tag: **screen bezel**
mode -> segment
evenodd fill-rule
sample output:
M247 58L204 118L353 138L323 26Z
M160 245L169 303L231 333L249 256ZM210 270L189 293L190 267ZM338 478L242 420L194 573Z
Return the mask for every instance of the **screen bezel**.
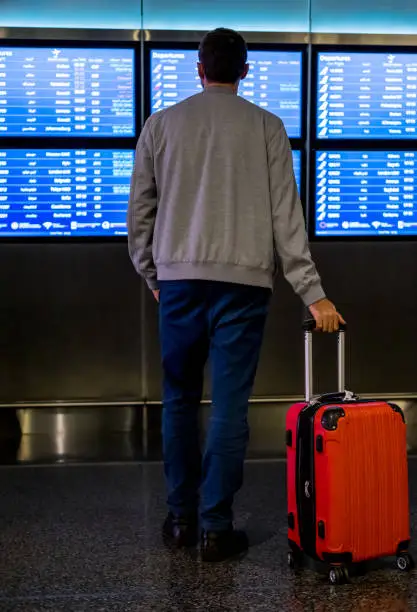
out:
M257 51L296 52L301 52L301 80L300 131L300 137L290 137L291 146L297 150L302 148L307 136L307 94L308 90L307 67L307 46L302 44L264 43L248 43L248 51ZM199 43L185 42L157 42L147 41L144 46L144 80L145 84L144 95L145 120L151 115L151 52L154 50L193 50L198 51Z
M318 235L316 232L316 217L317 203L316 199L317 155L322 152L334 152L355 151L359 152L374 151L387 152L406 151L410 151L410 147L389 147L365 146L359 147L357 146L343 147L343 143L339 142L339 146L328 147L322 146L311 150L311 178L309 188L309 195L310 211L308 229L308 233L309 239L313 242L396 242L416 241L417 237L417 230L415 235L406 234L408 235L374 235L360 235L356 234L342 235ZM417 142L412 150L417 153ZM368 146L368 141L364 143Z
M302 203L304 215L306 212L306 192L307 194L306 187L306 158L305 149L301 148L292 147L292 152L299 153L300 155L300 174L299 193L300 199Z
M141 119L140 115L141 103L140 94L141 90L140 83L140 47L138 44L126 42L115 42L72 40L37 40L29 39L9 40L5 39L0 41L0 48L32 48L45 49L57 47L70 49L105 50L120 50L124 49L131 50L133 54L133 97L134 105L133 114L134 120L133 125L134 133L130 136L86 135L82 136L78 135L62 136L46 135L22 136L17 135L13 136L7 135L0 137L2 142L6 143L9 142L11 147L15 140L19 141L24 140L32 143L37 140L52 143L59 140L71 141L83 143L87 143L93 140L98 142L102 141L103 145L107 140L111 140L111 144L109 148L113 148L115 142L120 142L122 146L130 145L132 141L136 141L141 131ZM80 148L87 148L87 145L80 145ZM4 144L5 147L10 145Z
M317 137L318 111L318 85L319 57L321 53L332 53L330 54L343 53L347 54L354 53L366 53L378 55L394 52L399 55L410 54L416 55L417 60L417 50L413 51L415 47L398 46L354 45L314 45L312 49L313 54L312 59L311 86L311 103L310 108L311 142L314 149L324 145L330 147L336 142L336 148L345 147L356 147L359 149L370 146L375 147L381 146L385 149L386 142L390 143L389 148L400 148L405 144L411 145L415 140L417 143L417 136L413 138L393 138L388 136L383 138L365 137L367 138L356 138L342 137L327 139Z

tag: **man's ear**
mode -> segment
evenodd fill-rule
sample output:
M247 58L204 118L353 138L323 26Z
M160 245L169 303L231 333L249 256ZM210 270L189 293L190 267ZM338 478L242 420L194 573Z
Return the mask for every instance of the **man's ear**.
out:
M199 78L202 80L204 80L205 76L205 73L204 68L202 63L198 62L197 65Z
M245 64L245 67L241 77L241 80L245 79L247 77L250 67L249 63Z

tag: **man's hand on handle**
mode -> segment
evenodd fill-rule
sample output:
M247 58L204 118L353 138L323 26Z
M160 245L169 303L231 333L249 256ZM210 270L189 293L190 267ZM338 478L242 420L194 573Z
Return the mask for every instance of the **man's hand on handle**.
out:
M316 322L316 330L319 331L330 333L337 331L341 323L344 324L346 323L342 316L338 312L334 304L327 299L323 299L313 304L309 308L310 312Z

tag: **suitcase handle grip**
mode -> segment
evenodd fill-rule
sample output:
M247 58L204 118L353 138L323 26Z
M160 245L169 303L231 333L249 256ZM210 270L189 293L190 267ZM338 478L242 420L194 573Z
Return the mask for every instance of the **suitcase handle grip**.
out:
M315 331L316 327L316 322L314 319L310 318L304 321L302 325L303 331L307 332L311 332ZM347 327L348 326L344 323L339 323L339 328L337 333L344 332L346 331Z
M314 319L309 318L303 322L303 327L305 338L305 399L308 404L313 396L313 355L312 344L313 332L316 326L316 323ZM345 336L346 326L345 324L341 324L337 333L338 343L337 357L338 371L338 392L343 394L345 390Z

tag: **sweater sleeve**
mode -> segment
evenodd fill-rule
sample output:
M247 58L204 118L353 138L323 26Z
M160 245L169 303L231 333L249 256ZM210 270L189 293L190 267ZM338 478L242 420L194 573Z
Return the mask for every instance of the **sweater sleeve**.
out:
M291 285L296 294L300 296L307 307L325 297L320 278L312 258L308 243L303 212L294 175L292 154L290 144L282 122L275 123L274 128L268 141L268 156L274 240L275 249L281 261L284 275L286 279Z
M128 246L131 259L136 270L146 281L150 289L154 290L158 288L156 267L154 263L152 250L154 229L157 209L157 192L154 172L153 153L153 142L149 119L142 131L137 144L134 168L132 175L127 219L128 231Z

